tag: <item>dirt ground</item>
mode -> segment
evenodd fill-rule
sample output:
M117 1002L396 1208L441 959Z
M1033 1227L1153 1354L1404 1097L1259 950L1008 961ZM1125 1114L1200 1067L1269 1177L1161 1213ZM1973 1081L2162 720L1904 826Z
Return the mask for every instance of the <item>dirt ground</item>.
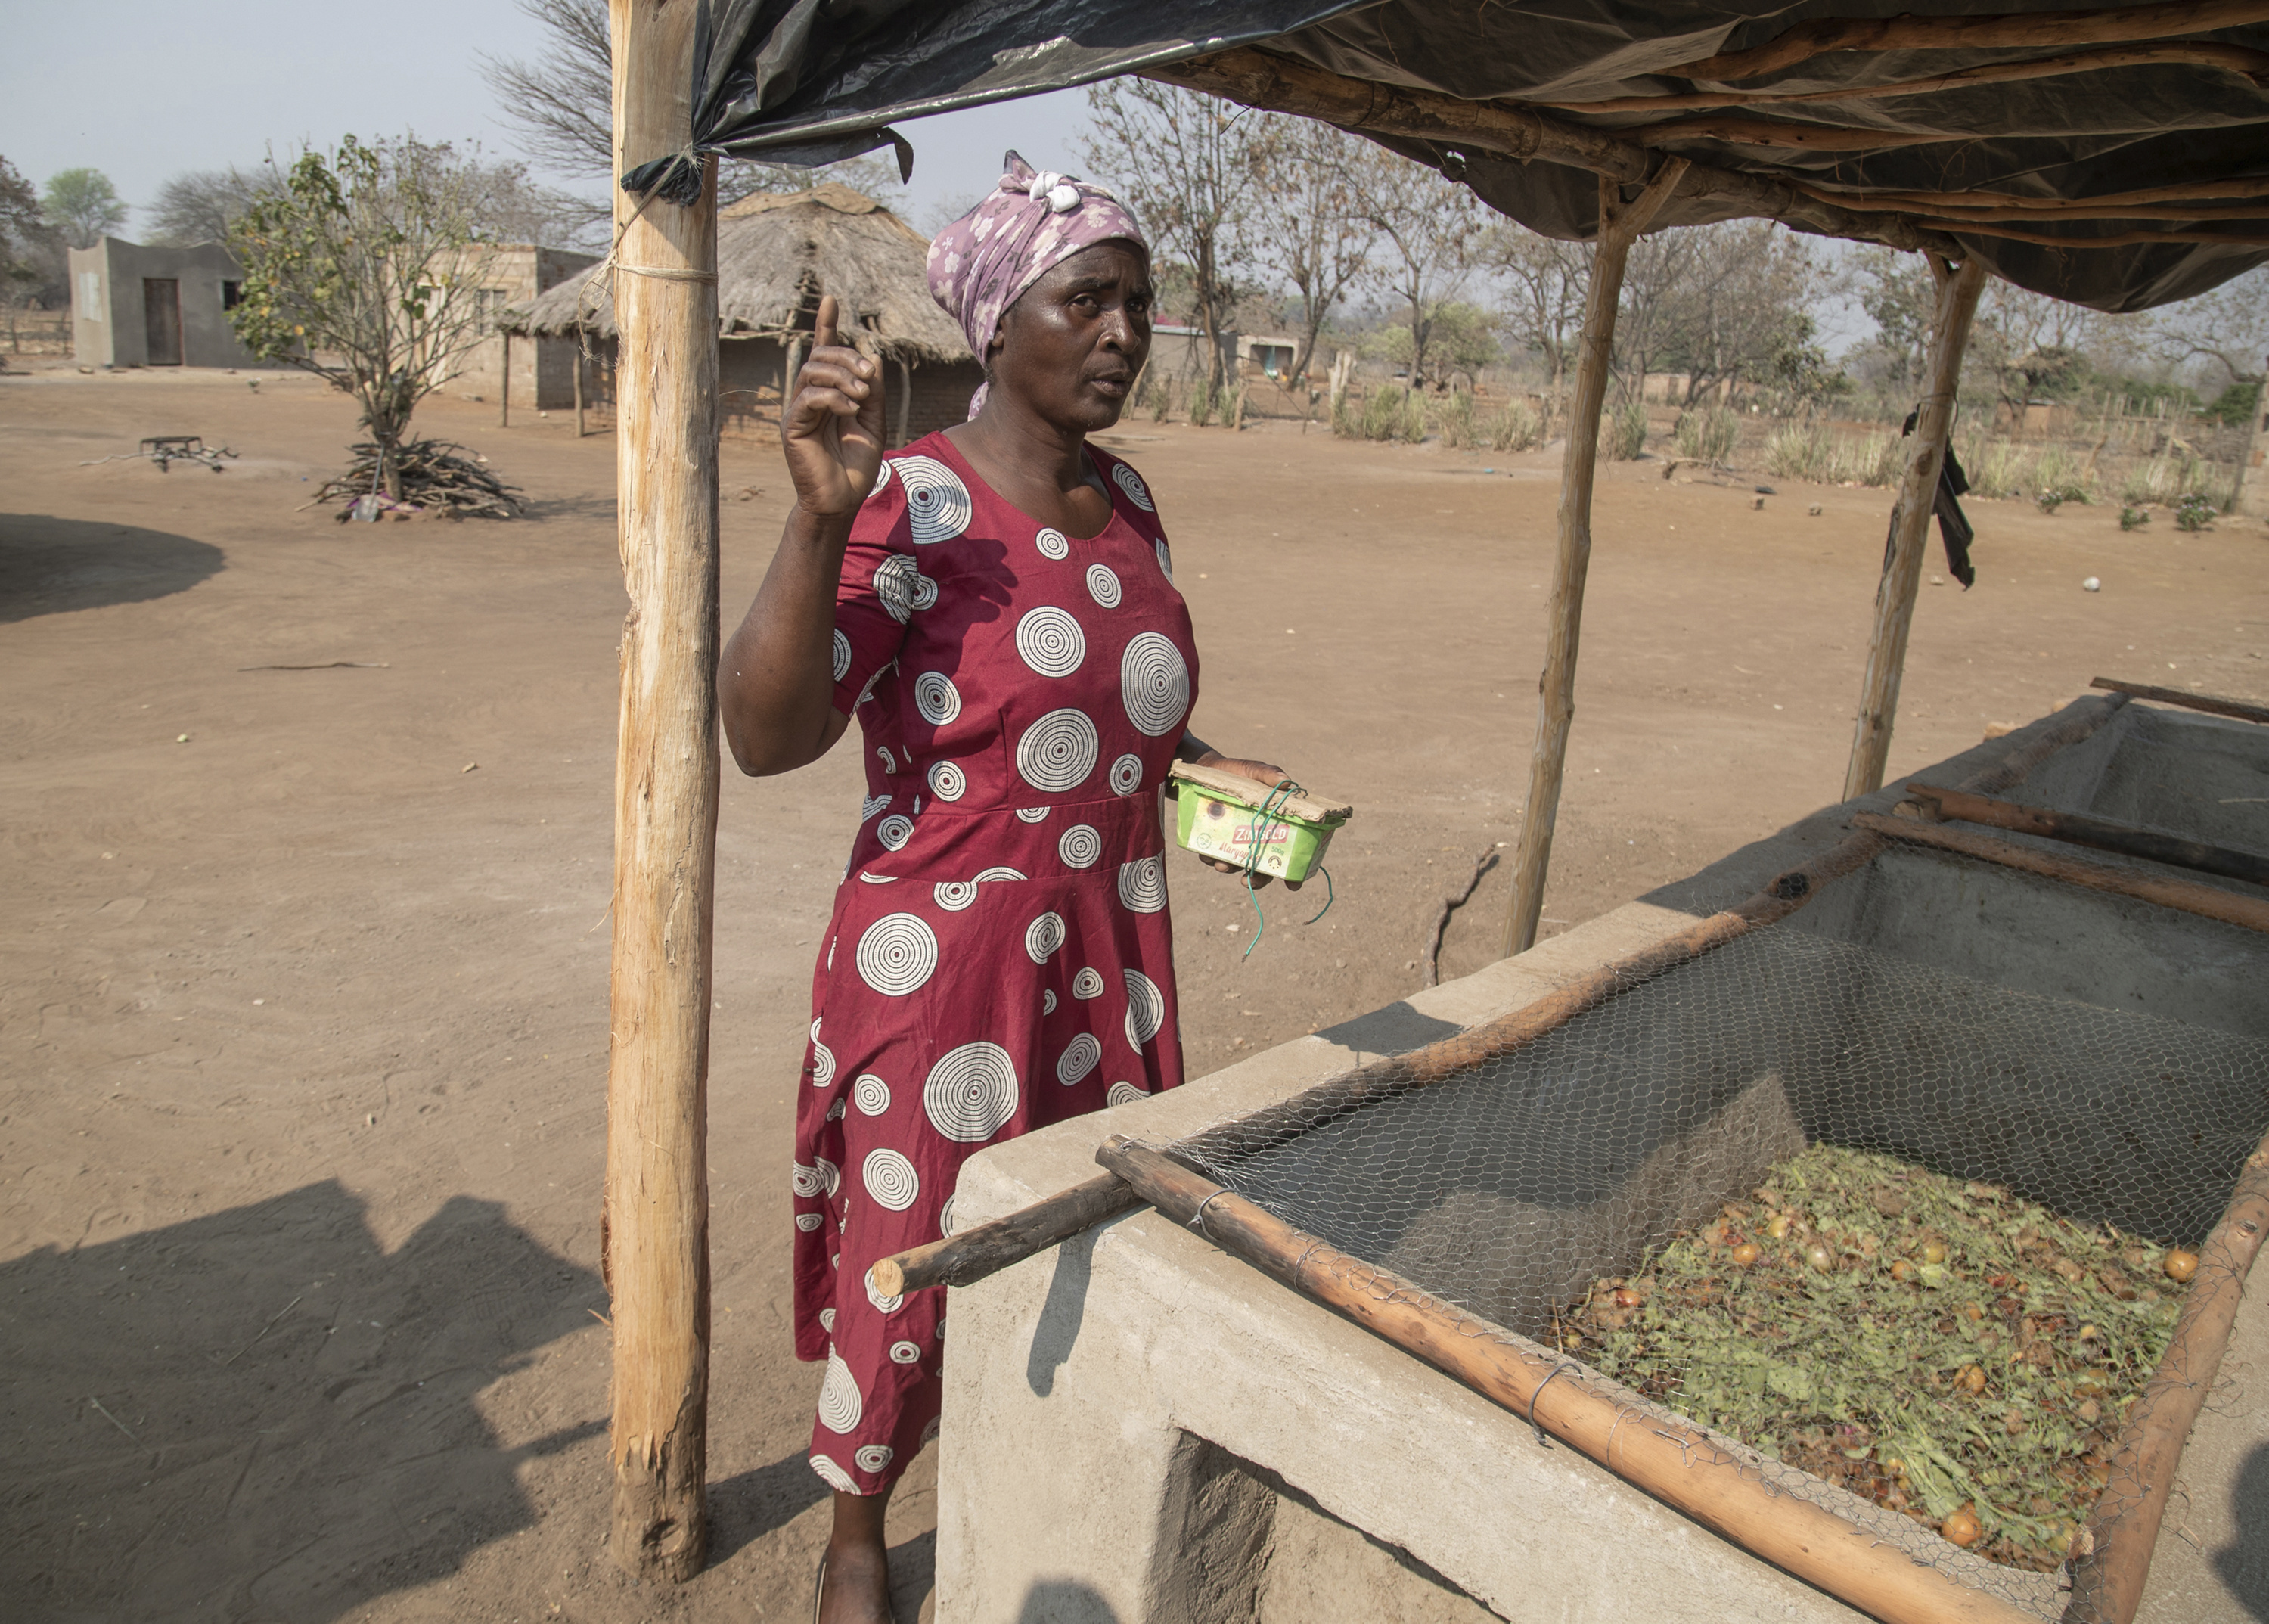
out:
M787 1311L788 1127L815 941L858 816L854 750L783 779L727 779L720 842L712 1148L716 1316L710 1455L715 1559L690 1585L640 1591L605 1558L607 1339L597 1268L616 641L624 607L613 549L612 440L575 438L562 415L499 429L491 405L435 402L421 428L478 447L536 502L524 523L340 525L301 506L352 433L344 400L293 376L54 371L0 382L0 1411L8 1452L0 1597L19 1620L790 1620L802 1617L824 1524L823 1488L801 1461L817 1376L792 1359ZM1195 729L1360 808L1332 854L1338 902L1266 892L1267 937L1243 960L1253 916L1239 888L1186 858L1171 866L1192 1073L1409 993L1438 897L1517 826L1533 721L1557 460L1352 445L1281 425L1239 435L1139 423L1112 438L1157 491L1204 655ZM1604 470L1571 762L1547 915L1556 930L1677 876L1838 796L1884 528L1885 492L1785 487L1756 512L1748 486L1667 483L1651 461ZM1979 586L1925 590L1891 764L1905 771L2053 707L2102 673L2269 699L2263 525L2121 535L2110 511L1977 503ZM786 485L774 449L726 449L726 612L745 606L780 528ZM935 1459L923 1458L892 1508L904 1619L930 1586ZM224 474L100 459L155 432L196 432L241 453ZM1446 975L1493 957L1507 897L1500 872L1452 925Z

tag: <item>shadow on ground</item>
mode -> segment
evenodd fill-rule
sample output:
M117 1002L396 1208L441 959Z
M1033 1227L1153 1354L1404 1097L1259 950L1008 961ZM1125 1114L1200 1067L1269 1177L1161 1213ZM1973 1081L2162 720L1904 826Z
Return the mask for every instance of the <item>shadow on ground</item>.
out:
M111 523L70 520L39 514L0 513L0 623L162 597L186 590L224 569L225 555L220 548L179 535Z
M225 1618L333 1620L377 1596L454 1572L471 1551L534 1521L514 1473L519 1464L605 1430L595 1419L514 1449L503 1449L474 1404L480 1391L589 1318L604 1299L596 1276L546 1251L488 1202L454 1197L391 1254L376 1244L358 1200L329 1181L255 1204L96 1246L36 1251L0 1266L0 1425L11 1443L0 1528L0 1589L13 1620Z

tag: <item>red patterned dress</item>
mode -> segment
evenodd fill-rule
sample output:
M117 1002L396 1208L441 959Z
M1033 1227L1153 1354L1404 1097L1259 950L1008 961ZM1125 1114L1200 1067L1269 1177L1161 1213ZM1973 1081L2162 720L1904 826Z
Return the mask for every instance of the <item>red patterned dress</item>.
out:
M943 1288L877 1299L866 1281L872 1262L950 1231L950 1198L961 1163L987 1144L1178 1084L1182 1078L1159 794L1196 693L1197 653L1151 496L1131 466L1090 449L1113 505L1105 529L1083 541L1033 521L989 489L942 432L891 456L854 522L837 591L833 702L860 721L868 794L817 968L794 1165L795 1336L800 1358L826 1362L810 1458L816 1472L838 1490L878 1493L935 1433L940 1406Z

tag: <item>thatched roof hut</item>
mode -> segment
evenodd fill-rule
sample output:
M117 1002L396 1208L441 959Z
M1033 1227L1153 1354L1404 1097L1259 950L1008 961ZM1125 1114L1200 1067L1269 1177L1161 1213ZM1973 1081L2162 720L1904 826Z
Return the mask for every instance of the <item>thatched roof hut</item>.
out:
M831 292L840 302L847 320L867 328L885 358L918 367L975 361L961 331L931 299L924 275L928 240L873 199L839 184L829 183L799 193L753 193L720 209L718 233L718 303L721 339L765 338L788 343L811 330L819 297ZM610 289L584 273L504 314L500 325L515 335L567 336L579 331L610 341L617 335Z

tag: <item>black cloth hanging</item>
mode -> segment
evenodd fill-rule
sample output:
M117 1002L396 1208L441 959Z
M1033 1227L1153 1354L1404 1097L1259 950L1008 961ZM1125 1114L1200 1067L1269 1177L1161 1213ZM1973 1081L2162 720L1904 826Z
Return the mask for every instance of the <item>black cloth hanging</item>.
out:
M1957 498L1971 489L1948 438L1933 498L1933 511L1938 521L1948 572L1966 590L1975 584L1976 572L1968 554L1976 534ZM1914 434L1918 413L1910 411L1902 428L1903 438ZM1887 542L1887 564L1890 543Z

